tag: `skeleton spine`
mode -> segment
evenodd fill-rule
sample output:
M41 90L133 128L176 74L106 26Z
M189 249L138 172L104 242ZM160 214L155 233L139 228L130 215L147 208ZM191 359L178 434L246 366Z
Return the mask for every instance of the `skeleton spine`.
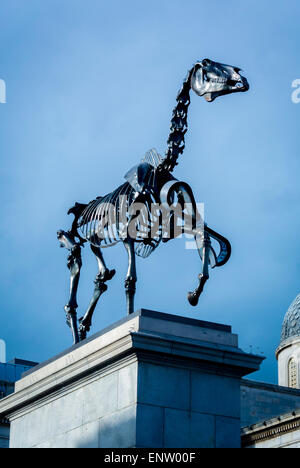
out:
M177 97L177 104L173 111L171 122L169 138L168 139L168 147L166 152L166 156L160 166L160 169L172 172L175 167L178 163L177 162L179 155L183 153L185 146L185 134L188 128L187 120L188 108L190 104L190 99L191 79L195 69L195 67L193 67L188 74Z

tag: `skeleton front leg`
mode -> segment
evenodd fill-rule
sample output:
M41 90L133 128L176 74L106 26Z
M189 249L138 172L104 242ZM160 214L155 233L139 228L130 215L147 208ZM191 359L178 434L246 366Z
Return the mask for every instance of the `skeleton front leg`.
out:
M177 192L180 203L184 208L185 212L184 219L184 232L193 234L195 239L199 255L201 259L201 250L202 252L202 257L203 265L202 272L199 276L199 286L192 292L188 292L188 300L193 307L197 305L205 284L209 277L209 263L211 244L210 236L205 229L203 220L198 210L192 190L186 183L180 182L171 182L172 186L170 189L166 183L167 189ZM168 194L163 194L165 201L168 201Z
M202 236L196 235L195 238L199 254L200 255L201 248L203 248L202 255L203 266L202 270L202 274L199 275L199 284L197 288L192 292L188 292L188 300L192 306L197 306L200 296L203 291L204 286L206 282L209 278L209 258L211 246L211 242L209 234L204 230L204 240L201 239Z
M95 246L91 245L91 250L95 255L97 259L99 269L99 273L94 281L95 285L94 294L89 305L85 315L79 319L80 326L79 327L79 334L80 340L84 340L86 337L88 331L89 333L92 323L92 319L95 309L100 298L102 294L106 291L108 287L105 283L113 278L115 274L115 270L108 270L105 263L102 253L100 248Z
M135 253L134 246L134 241L131 239L127 239L123 241L126 250L128 254L128 270L125 281L126 300L127 306L127 315L133 314L134 310L134 299L135 295L137 278L136 269Z
M68 326L71 328L73 337L74 344L79 343L79 338L77 322L77 296L78 286L80 275L80 270L82 265L81 254L81 249L80 244L76 243L72 235L63 231L58 231L57 236L61 244L61 247L67 248L70 252L67 265L70 271L70 295L69 300L64 309L66 313Z

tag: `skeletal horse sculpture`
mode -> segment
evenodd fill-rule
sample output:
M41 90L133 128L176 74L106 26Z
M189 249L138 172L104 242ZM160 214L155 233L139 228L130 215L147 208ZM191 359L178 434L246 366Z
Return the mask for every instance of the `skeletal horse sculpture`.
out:
M136 272L135 255L146 258L157 248L161 241L165 242L178 236L178 218L182 219L181 228L184 232L194 236L199 254L202 261L202 272L199 276L199 284L195 291L188 294L188 300L192 306L196 306L205 283L210 275L208 269L224 265L230 257L231 249L229 241L203 223L191 189L189 185L174 178L171 173L177 164L177 159L183 152L185 145L184 137L187 130L187 118L191 88L199 96L203 96L208 102L212 102L219 96L249 90L248 80L241 76L239 68L205 59L196 63L189 72L177 97L177 104L173 112L166 156L163 158L154 150L149 151L143 160L125 176L126 182L114 191L87 204L76 203L68 212L76 216L69 232L59 231L58 236L61 246L69 249L68 266L71 275L69 303L65 306L67 322L71 329L75 343L85 339L92 323L92 317L99 298L107 289L106 282L113 278L115 271L107 268L102 253L102 248L111 246L122 240L128 254L129 264L125 285L128 315L134 312L134 299L137 277ZM77 292L81 266L81 248L87 241L95 255L99 266L99 273L96 277L94 294L86 313L77 324ZM213 246L212 241L218 246L218 254ZM181 207L181 215L178 214L177 206Z

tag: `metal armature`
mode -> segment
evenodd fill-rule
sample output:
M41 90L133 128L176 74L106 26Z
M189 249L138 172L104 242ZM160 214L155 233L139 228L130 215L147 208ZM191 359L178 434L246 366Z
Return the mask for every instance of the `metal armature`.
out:
M153 149L146 154L142 161L125 175L126 182L112 192L85 204L77 203L67 212L75 217L71 228L68 232L59 231L58 236L61 246L69 250L68 265L70 272L70 297L65 309L68 324L72 331L74 343L84 340L91 328L93 314L100 297L107 289L107 282L113 278L115 271L107 269L101 250L122 241L128 254L128 269L125 281L125 289L128 315L133 313L137 278L136 267L136 255L146 259L161 243L178 237L183 233L193 235L202 263L202 270L199 276L199 286L192 292L188 293L188 300L192 306L196 306L205 284L209 277L209 268L220 267L228 261L231 253L231 247L229 241L208 227L202 220L197 208L193 193L189 185L174 178L172 172L185 148L185 134L188 128L187 120L191 89L199 96L203 96L208 102L212 102L219 96L249 90L248 81L240 75L240 69L206 59L196 63L188 74L177 97L177 104L173 111L167 150L164 159ZM81 256L81 247L88 242L97 260L99 271L95 280L94 294L84 316L77 321L77 293L82 263Z

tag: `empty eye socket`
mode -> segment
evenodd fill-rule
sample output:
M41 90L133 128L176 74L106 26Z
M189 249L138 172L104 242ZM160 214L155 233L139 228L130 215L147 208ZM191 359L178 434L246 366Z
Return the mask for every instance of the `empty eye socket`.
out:
M209 67L211 64L211 60L207 59L205 59L202 61L202 65L205 67Z

